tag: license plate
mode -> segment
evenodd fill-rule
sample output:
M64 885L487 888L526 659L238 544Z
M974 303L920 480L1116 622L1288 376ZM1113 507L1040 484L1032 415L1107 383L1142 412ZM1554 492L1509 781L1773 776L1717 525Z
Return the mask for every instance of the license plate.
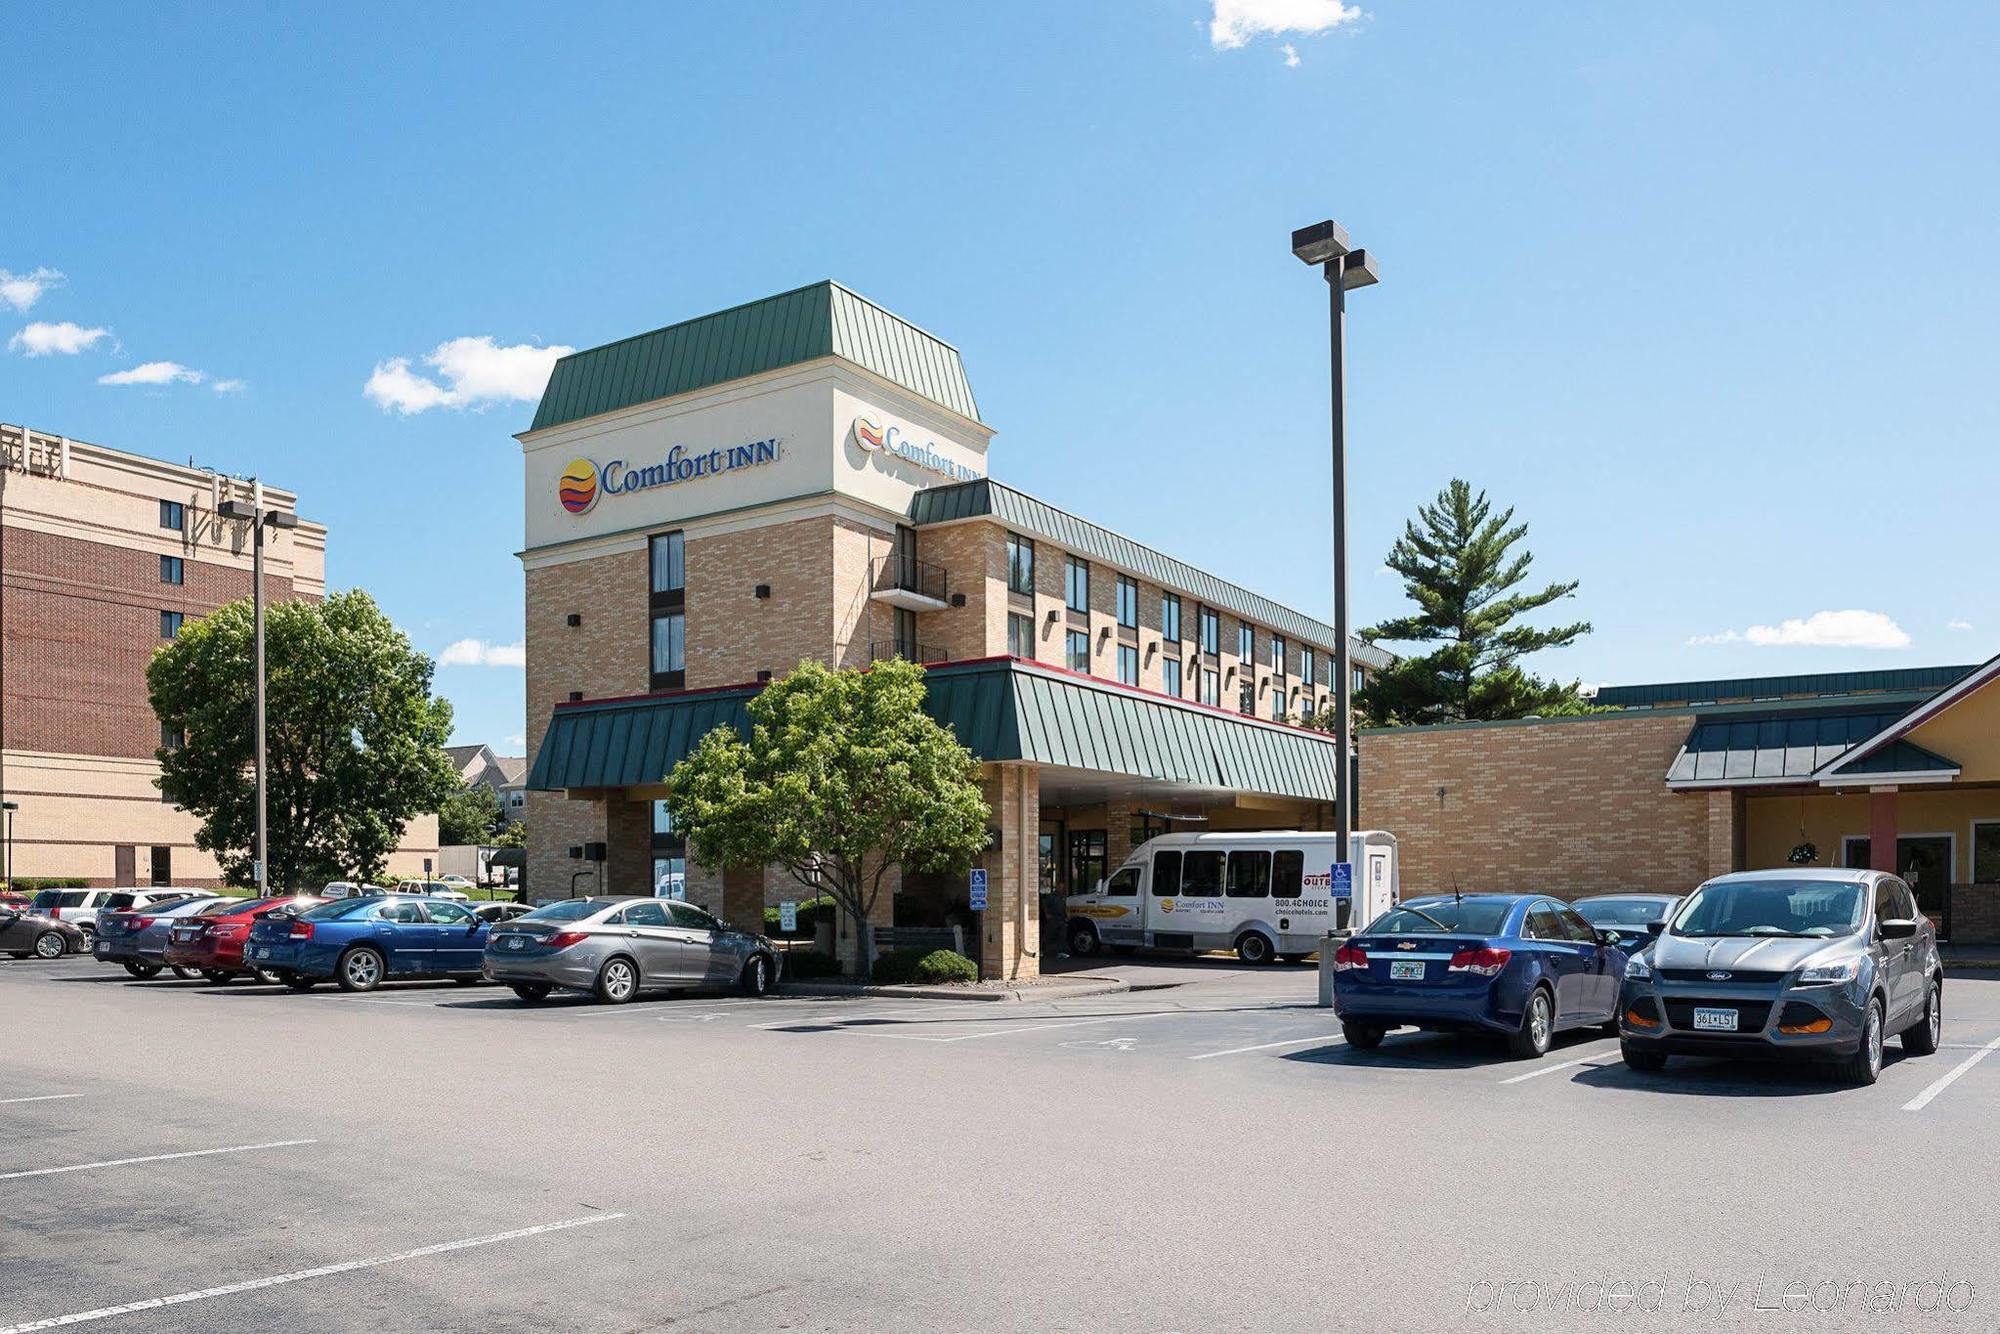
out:
M195 939L198 934L197 930L178 930L173 933L175 940L186 941Z
M525 948L525 940L520 937L510 937L506 943L508 948L512 950L519 950Z
M257 947L252 949L251 953L252 957L261 959L270 957L270 951L268 947Z
M1726 1031L1738 1031L1738 1010L1731 1008L1707 1008L1697 1007L1694 1011L1694 1029L1699 1030Z
M1390 976L1392 980L1421 980L1425 977L1426 963L1422 961L1407 961L1391 960L1390 965Z
M98 941L95 946L95 953L100 956L108 956L110 952L110 947L108 942Z

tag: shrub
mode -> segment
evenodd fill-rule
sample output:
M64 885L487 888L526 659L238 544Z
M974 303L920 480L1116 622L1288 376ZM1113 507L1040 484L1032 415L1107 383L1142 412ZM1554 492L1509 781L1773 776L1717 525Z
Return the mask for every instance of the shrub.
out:
M15 893L29 893L49 889L73 889L90 887L86 877L28 877L16 877L12 882L0 882L0 886Z
M935 950L917 961L913 972L914 980L923 984L968 983L977 980L978 968L969 958L950 950Z
M875 958L870 980L883 984L904 984L913 981L918 963L927 956L927 951L915 948L890 950Z
M838 960L823 951L815 950L790 950L782 955L782 974L785 978L804 980L837 976L841 970Z

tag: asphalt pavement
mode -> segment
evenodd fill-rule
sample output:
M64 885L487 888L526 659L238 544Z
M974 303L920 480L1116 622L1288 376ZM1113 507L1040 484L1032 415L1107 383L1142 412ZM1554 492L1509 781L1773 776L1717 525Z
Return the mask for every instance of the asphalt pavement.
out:
M1585 1319L1634 1329L2000 1328L2000 1205L1991 1158L2000 1073L2000 978L1955 976L1947 984L1946 1048L1930 1058L1891 1056L1874 1088L1847 1088L1806 1071L1677 1059L1658 1076L1629 1073L1600 1034L1566 1035L1545 1059L1521 1063L1479 1040L1402 1033L1371 1054L1348 1050L1315 996L1313 969L1144 966L1143 991L1018 1004L697 996L608 1007L562 999L531 1007L494 988L401 983L367 996L129 978L83 958L0 963L0 1333L57 1325L123 1330L1197 1330L1447 1323L1465 1329L1568 1328Z

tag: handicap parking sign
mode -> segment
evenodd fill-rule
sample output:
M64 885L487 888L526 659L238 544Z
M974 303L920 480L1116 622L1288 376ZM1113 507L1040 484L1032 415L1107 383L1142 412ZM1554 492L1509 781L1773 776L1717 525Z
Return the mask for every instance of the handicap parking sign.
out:
M970 909L974 911L985 911L987 907L987 871L983 868L975 868L970 871L969 885Z
M1332 865L1330 894L1334 897L1351 897L1353 889L1353 864L1349 862L1337 862Z

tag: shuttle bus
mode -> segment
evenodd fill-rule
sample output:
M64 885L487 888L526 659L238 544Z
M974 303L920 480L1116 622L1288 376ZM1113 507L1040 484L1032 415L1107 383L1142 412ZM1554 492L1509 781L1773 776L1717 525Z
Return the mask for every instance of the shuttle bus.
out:
M1066 899L1067 939L1071 954L1088 956L1104 949L1234 950L1245 963L1262 964L1278 956L1295 962L1316 950L1329 929L1357 929L1396 904L1399 886L1396 840L1386 832L1355 832L1347 859L1352 867L1352 886L1338 890L1333 885L1339 838L1332 832L1171 833L1145 842L1114 872L1090 890Z

